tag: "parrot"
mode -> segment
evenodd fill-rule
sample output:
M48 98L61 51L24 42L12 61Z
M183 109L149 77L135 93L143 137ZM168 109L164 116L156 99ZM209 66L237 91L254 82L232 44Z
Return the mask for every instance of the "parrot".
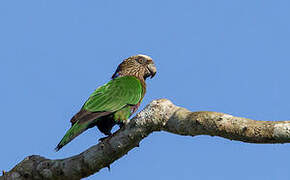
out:
M89 97L82 107L79 112L74 115L70 120L71 126L54 150L59 151L64 146L70 142L76 137L86 130L96 126L100 131L108 137L113 134L111 132L113 126L118 125L121 127L126 123L130 116L136 112L146 92L146 84L145 80L149 77L153 78L157 71L155 64L150 56L139 54L138 55L132 56L124 60L119 64L110 81L106 84L97 88Z

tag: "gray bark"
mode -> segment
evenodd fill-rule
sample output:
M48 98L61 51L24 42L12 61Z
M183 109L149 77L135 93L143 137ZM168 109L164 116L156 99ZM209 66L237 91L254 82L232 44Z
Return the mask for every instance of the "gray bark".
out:
M91 175L97 172L102 168L109 167L112 163L126 154L135 147L139 146L140 141L146 137L151 133L155 131L165 131L181 135L190 136L205 135L218 136L233 140L243 141L249 143L286 143L290 142L290 121L257 121L240 117L236 117L227 114L214 112L191 112L184 108L176 106L166 99L162 99L153 101L124 126L110 137L86 150L78 155L64 159L51 160L37 155L33 155L26 158L11 170L0 177L0 180L8 179L25 180L23 179L68 180L80 179Z

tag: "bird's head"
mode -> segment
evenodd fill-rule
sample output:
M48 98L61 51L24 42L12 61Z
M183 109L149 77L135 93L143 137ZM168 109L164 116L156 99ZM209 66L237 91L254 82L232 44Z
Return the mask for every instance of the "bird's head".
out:
M132 56L124 60L118 67L116 71L112 77L113 78L120 76L135 76L139 78L143 78L145 79L149 77L153 78L155 75L157 71L157 70L153 61L152 58L146 55L139 54L139 55Z

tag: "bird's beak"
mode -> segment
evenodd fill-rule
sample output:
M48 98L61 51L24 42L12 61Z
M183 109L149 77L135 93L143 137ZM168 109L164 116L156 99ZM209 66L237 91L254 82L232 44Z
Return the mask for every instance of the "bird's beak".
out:
M148 67L149 72L150 70L150 75L152 79L155 75L157 71L157 70L154 64L149 64Z

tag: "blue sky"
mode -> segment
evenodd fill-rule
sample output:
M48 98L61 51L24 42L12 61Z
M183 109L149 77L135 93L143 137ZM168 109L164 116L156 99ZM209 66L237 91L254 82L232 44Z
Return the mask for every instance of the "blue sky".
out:
M226 0L213 1L205 0L159 1L149 0L145 1L127 0L120 1L104 0L96 1L54 0L20 1L1 0L0 5L0 71L1 83L0 94L1 128L0 135L1 139L0 170L8 170L28 155L37 154L53 159L68 157L79 153L96 143L103 135L95 129L88 130L65 147L59 152L54 152L54 148L70 125L69 121L96 87L107 82L117 66L125 57L141 53L149 55L154 59L159 72L154 79L148 81L148 90L141 108L155 98L168 98L176 104L194 111L206 110L222 112L258 120L289 120L290 34L290 2L285 0L278 1L260 0L238 0L234 1ZM282 180L290 179L289 163L290 159L290 144L268 145L248 144L210 136L185 137L158 131L142 141L140 148L133 149L126 156L112 164L110 173L106 168L86 179L134 179L145 180L150 179L185 180L189 179L208 180L222 180L229 179L244 180L253 179L270 180L277 179Z

